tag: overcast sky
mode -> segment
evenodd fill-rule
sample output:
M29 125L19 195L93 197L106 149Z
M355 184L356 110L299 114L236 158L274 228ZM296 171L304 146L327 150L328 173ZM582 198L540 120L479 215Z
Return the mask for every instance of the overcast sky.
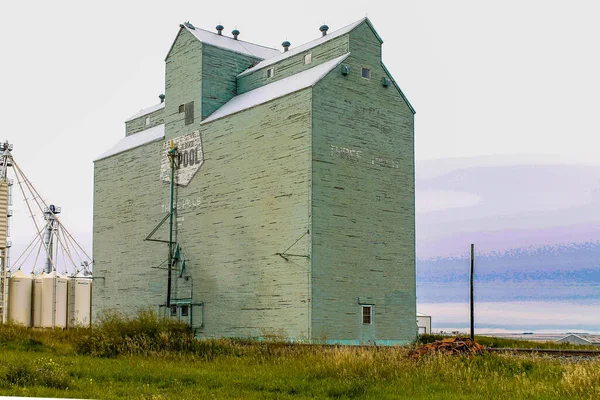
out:
M35 1L4 3L0 17L2 139L14 143L14 157L45 198L63 207L63 221L89 246L92 228L93 160L124 136L124 120L136 112L159 102L158 95L164 91L164 59L181 23L188 20L198 27L211 30L220 22L228 35L234 27L241 31L240 39L281 49L281 42L288 39L293 47L319 37L318 26L327 22L331 32L367 15L382 38L384 62L416 110L415 138L417 159L476 156L498 154L560 155L564 159L594 161L598 150L600 97L599 2L590 1L508 1L498 2L468 1L304 1L300 2L174 1ZM21 232L20 226L27 224L26 236L32 237L31 224L14 217L13 243ZM15 213L26 214L21 200L15 201Z

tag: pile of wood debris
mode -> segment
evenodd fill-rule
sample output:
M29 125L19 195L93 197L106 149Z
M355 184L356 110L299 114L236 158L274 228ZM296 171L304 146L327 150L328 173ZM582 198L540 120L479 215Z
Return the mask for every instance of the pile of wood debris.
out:
M439 353L449 355L459 355L470 356L482 354L487 351L485 347L470 339L471 338L457 337L440 340L427 344L417 348L410 353L411 358L419 359L425 355L436 353Z

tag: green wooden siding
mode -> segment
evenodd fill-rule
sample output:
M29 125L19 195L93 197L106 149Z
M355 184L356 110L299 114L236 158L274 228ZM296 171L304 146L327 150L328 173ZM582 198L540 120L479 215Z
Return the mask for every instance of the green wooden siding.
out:
M128 136L164 123L164 109L160 109L153 112L147 114L141 117L126 122L126 136ZM146 126L146 117L150 117L150 124Z
M177 236L190 260L190 269L194 283L194 301L205 303L205 324L200 333L209 336L261 336L276 332L295 339L308 337L309 317L309 258L291 257L287 260L275 254L283 251L300 239L288 252L308 256L310 240L306 233L309 228L308 192L310 187L310 159L311 99L309 89L202 126L205 155L205 163L188 187L178 187L178 199L200 199L201 205L178 211L178 217L183 218Z
M203 86L202 73L202 44L190 33L186 29L181 29L166 59L165 100L164 117L167 140L200 128L202 109L201 95ZM185 126L185 113L179 113L179 106L194 101L194 114L196 118L192 124Z
M286 58L279 62L251 73L243 76L238 79L238 95L256 88L288 77L348 53L349 49L348 40L348 35L342 35L340 37L330 40L319 46L315 47L300 54ZM309 53L312 53L312 63L308 65L304 65L304 56ZM266 77L266 69L274 67L274 75L271 79Z
M236 75L250 67L260 60L260 59L236 53L212 46L208 45L203 45L202 68L202 78L203 82L202 93L202 118L204 119L215 111L237 94L237 86Z
M204 320L193 315L193 326L201 336L247 336L264 337L273 334L291 339L326 340L344 343L405 343L416 338L413 112L393 85L384 88L380 79L387 74L381 64L381 44L366 22L348 33L312 49L313 63L305 67L303 53L275 64L275 81L350 52L344 63L351 66L351 74L343 77L338 66L316 85L203 125L200 121L237 94L272 82L263 78L264 69L237 80L235 76L257 60L202 43L182 28L166 59L165 108L152 114L152 121L165 121L165 141L200 130L205 162L187 186L177 186L177 239L188 261L182 278L174 274L172 300L202 304ZM93 295L94 314L112 307L130 314L144 307L156 307L166 301L166 245L143 241L168 211L169 185L159 179L163 141L151 143L96 162L94 170L94 272L97 279ZM188 125L178 106L194 101L195 120ZM361 324L361 304L373 305L373 325ZM127 123L127 134L137 133L144 116ZM371 69L371 80L361 78L361 66ZM168 237L166 224L154 235L164 240Z
M315 86L313 102L313 253L313 293L312 326L314 338L342 340L359 340L364 343L386 340L412 341L416 335L414 193L413 115L394 87L383 87L380 80L384 72L380 65L379 43L365 23L351 33L351 54L345 63L351 66L351 74L345 77L336 69ZM374 324L366 326L361 324L360 303L374 304ZM361 77L361 66L370 66L372 75L370 81Z
M154 268L166 259L166 247L142 241L160 220L160 205L165 203L165 198L168 194L168 188L158 180L160 165L157 161L159 156L160 144L155 142L95 162L94 177L93 251L94 263L93 311L95 316L104 309L117 309L131 314L140 308L151 307L166 300L165 271Z

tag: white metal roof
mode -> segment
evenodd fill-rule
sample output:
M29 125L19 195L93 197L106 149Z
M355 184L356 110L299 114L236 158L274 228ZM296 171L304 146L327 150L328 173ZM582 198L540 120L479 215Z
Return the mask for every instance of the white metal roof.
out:
M252 90L234 97L213 113L200 124L204 124L224 117L261 104L314 85L349 56L347 54L291 76L261 87Z
M156 105L141 110L124 121L127 122L151 113L165 107L165 103L163 102Z
M223 35L219 35L215 33L198 28L192 29L185 25L182 26L195 36L201 42L217 47L233 51L238 53L250 55L258 58L265 59L271 58L280 55L281 51L271 48L247 42L240 40L236 40L230 37Z
M333 32L314 40L292 49L286 52L280 53L280 55L266 59L254 66L237 75L240 77L260 69L278 62L289 57L299 54L316 46L343 35L351 31L362 23L368 19L366 17L353 23Z
M569 334L555 341L557 342L568 341L569 338L574 337L591 344L600 344L600 337L596 335L580 334L582 335L576 334Z
M143 145L152 142L160 140L165 137L165 125L161 124L137 133L129 135L122 139L109 149L93 161L97 161L123 152Z

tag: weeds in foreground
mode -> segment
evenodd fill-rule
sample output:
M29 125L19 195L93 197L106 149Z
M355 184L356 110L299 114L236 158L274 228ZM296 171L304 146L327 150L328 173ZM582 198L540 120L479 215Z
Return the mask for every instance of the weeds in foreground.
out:
M106 314L94 328L71 331L39 330L7 325L0 327L0 394L22 396L98 398L167 398L171 399L204 398L343 398L478 399L533 398L556 399L579 398L600 398L600 361L567 362L535 356L514 356L488 353L471 357L451 356L438 353L428 354L416 361L409 357L410 348L396 347L362 347L303 345L272 341L233 340L196 340L187 326L160 319L149 313L130 318L114 314Z

